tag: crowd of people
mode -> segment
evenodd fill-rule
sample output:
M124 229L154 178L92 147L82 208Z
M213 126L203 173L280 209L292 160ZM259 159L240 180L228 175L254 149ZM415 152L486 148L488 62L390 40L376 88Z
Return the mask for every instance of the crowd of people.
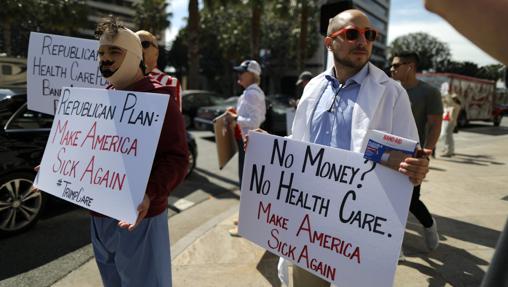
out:
M390 66L391 78L383 71L369 62L377 33L367 16L358 9L344 11L330 19L324 43L333 56L333 66L316 76L307 71L301 73L296 83L297 93L290 103L296 110L291 135L292 139L360 153L368 129L376 129L419 142L421 146L419 152L402 160L397 171L408 177L414 186L410 208L423 227L425 241L428 251L436 249L439 243L437 224L426 206L420 199L421 184L429 170L429 157L441 138L443 143L442 157L454 156L453 135L460 103L456 95L444 88L441 92L416 78L419 61L418 55L411 51L393 55ZM181 89L179 80L166 74L157 67L158 40L151 32L142 30L135 33L111 18L99 25L96 32L100 42L99 53L101 74L111 83L108 89L149 92L171 95L145 195L138 209L138 218L135 224L124 223L92 212L91 229L93 250L104 286L171 286L171 261L166 207L169 193L183 180L186 170L188 152L181 108ZM266 117L265 94L259 85L263 70L257 61L249 59L232 68L237 72L239 85L244 89L236 107L228 109L227 118L234 126L239 153L238 158L239 181L241 186L246 136L250 130L258 130ZM330 286L330 283L294 265L290 275L286 269L292 264L281 257L278 265L279 279L288 286ZM426 1L427 7L440 13L447 14L438 1ZM471 37L479 42L485 41L482 36L472 32ZM238 229L230 230L231 235L238 236ZM451 22L458 21L452 14Z

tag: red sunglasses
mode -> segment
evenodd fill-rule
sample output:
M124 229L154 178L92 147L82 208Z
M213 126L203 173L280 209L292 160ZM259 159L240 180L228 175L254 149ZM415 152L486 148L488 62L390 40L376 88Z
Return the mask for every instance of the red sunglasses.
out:
M371 28L343 28L328 36L328 37L333 38L337 37L339 35L344 34L347 41L356 41L360 36L360 34L363 34L366 40L370 42L374 42L376 40L377 36L377 31Z

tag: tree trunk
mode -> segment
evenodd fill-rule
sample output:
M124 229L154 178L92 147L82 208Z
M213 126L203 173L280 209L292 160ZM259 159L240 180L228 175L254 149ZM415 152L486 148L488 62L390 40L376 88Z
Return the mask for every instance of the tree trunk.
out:
M261 29L260 25L261 25L262 4L256 0L252 0L252 9L251 32L251 58L257 60L259 59L260 41L261 33Z
M2 24L3 35L3 39L5 52L7 55L8 56L12 56L12 46L11 29L11 25L10 21L4 21Z
M298 56L297 67L300 72L304 69L305 63L307 56L306 49L307 45L308 25L309 8L306 0L302 0L301 3L300 26L299 46L298 51Z
M200 85L199 84L199 37L198 39L199 31L200 17L199 13L198 0L190 0L188 8L189 12L188 27L188 65L189 69L188 74L188 89L198 89Z

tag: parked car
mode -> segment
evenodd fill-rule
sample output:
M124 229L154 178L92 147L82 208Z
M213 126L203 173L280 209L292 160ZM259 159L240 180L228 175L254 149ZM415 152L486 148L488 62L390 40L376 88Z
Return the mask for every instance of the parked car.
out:
M188 129L194 125L194 117L196 116L198 108L205 106L209 106L218 104L224 101L217 93L211 91L201 90L187 90L182 92L182 111L184 116L184 120L186 128Z
M39 192L35 193L30 191L35 174L33 168L39 164L42 158L53 121L53 116L28 110L26 100L26 89L20 94L12 90L0 89L0 214L0 235L12 234L24 231L34 225L38 220L47 199L47 194ZM187 141L189 149L189 168L187 172L187 176L191 174L195 166L197 155L197 147L195 139L191 134L187 132Z
M272 95L269 95L265 98L267 110L265 120L261 126L261 128L273 134L279 135L283 136L287 134L286 119L286 113L288 108L290 108L289 102L289 98L287 95L276 94ZM213 119L225 112L227 108L231 106L235 107L239 97L232 97L221 103L220 104L201 108L198 111L194 121L196 129L203 130L209 130L213 132Z
M239 97L231 97L220 103L215 105L207 106L199 108L196 115L194 119L194 127L199 130L208 130L213 131L213 119L225 112L228 107L235 107L237 103Z

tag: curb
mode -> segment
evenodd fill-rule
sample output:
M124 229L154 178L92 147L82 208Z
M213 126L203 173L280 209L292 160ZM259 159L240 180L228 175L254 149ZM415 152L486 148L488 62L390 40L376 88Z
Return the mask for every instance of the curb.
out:
M223 212L216 216L212 218L189 233L176 242L171 247L171 260L174 260L179 255L188 247L210 230L223 221L235 213L239 211L239 205L236 205Z

